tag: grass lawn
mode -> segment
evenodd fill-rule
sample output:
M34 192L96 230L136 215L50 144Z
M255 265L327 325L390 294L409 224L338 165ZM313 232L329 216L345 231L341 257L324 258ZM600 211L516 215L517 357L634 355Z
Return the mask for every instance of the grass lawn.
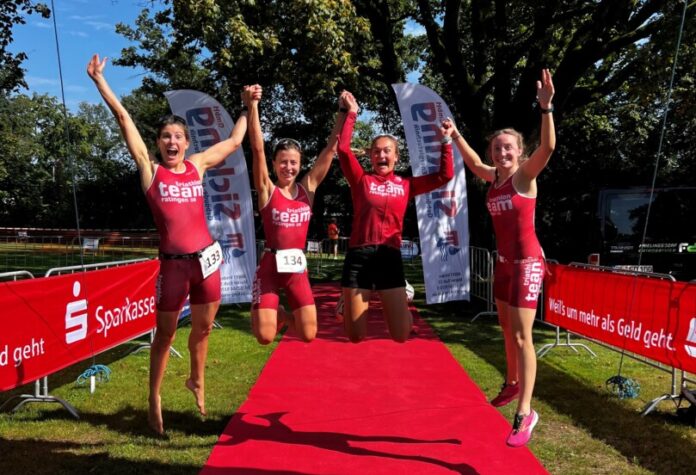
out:
M197 474L233 412L243 402L276 344L261 347L249 332L248 304L238 308L227 306L217 316L223 328L212 331L206 383L208 417L204 419L195 414L193 398L183 385L188 372L187 327L180 328L175 346L184 358L171 357L162 394L167 439L152 438L146 429L148 352L128 355L133 342L96 357L96 363L106 364L112 369L111 382L98 384L96 394L75 383L77 376L93 363L88 360L49 377L50 392L72 403L82 415L77 421L56 404L28 404L14 414L0 414L0 474L79 473L121 474L128 473ZM668 474L691 473L696 465L696 429L676 421L673 404L665 402L652 414L643 418L638 413L646 403L670 389L670 375L627 359L622 374L638 381L642 391L636 400L619 400L605 388L605 379L617 374L619 355L590 343L598 357L558 347L539 361L534 406L542 418L529 447L552 474ZM475 303L458 302L429 306L423 304L423 284L418 265L406 265L409 280L416 290L416 306L467 372L489 397L496 394L505 372L502 338L494 318L484 316L471 324L470 320L482 307ZM337 279L342 261L325 261L317 274L317 261L310 262L311 272L322 280ZM537 346L553 340L554 334L548 327L537 325L535 335ZM14 394L32 392L33 385L0 394L0 403ZM512 404L501 411L510 420L514 408Z
M276 344L265 347L258 345L248 329L248 311L227 306L217 317L223 328L214 330L211 336L206 376L206 418L200 417L195 410L193 395L183 386L188 373L188 353L186 345L190 327L179 328L174 346L184 358L170 357L162 393L163 413L168 439L153 438L147 428L147 386L149 366L149 351L127 354L136 344L130 343L96 357L96 363L108 365L112 372L110 382L98 384L95 394L90 394L88 386L78 386L75 382L80 373L93 363L86 361L49 377L50 393L73 404L80 413L80 420L76 420L57 404L26 404L15 414L0 414L0 474L58 473L141 474L150 473L193 474L199 471L233 412L242 403ZM1 393L3 401L20 391ZM24 387L22 393L33 393L32 385Z

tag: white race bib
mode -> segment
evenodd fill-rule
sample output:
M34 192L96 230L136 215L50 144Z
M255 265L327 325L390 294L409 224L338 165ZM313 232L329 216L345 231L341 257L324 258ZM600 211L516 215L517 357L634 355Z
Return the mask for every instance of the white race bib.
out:
M217 270L220 266L222 262L222 250L220 245L216 240L215 242L198 253L198 257L204 279Z
M278 273L301 273L305 271L306 267L306 259L302 249L286 249L284 250L277 250L275 255L276 259L277 269Z

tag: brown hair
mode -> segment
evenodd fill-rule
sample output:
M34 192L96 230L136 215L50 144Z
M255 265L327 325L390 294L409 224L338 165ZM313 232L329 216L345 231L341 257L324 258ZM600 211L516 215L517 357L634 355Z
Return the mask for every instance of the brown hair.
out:
M302 151L301 146L298 141L288 138L282 138L275 143L272 156L272 160L274 161L278 152L286 150L296 150L300 154L300 158L302 158Z
M162 131L166 126L171 125L180 125L184 131L186 139L190 141L189 130L185 119L180 116L173 114L168 114L161 117L160 118L157 124L157 138L159 139Z
M528 158L524 141L524 138L522 134L516 130L512 128L503 128L495 131L487 137L488 144L486 150L486 156L490 161L492 156L491 151L492 141L497 137L501 135L510 135L516 138L517 144L522 153L521 152L520 160L522 161Z

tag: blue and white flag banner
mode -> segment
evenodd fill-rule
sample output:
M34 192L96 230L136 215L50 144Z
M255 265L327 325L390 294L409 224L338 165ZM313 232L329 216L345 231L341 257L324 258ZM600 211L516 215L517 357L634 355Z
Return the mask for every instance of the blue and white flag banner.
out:
M244 155L240 147L217 166L208 170L203 178L205 194L205 211L211 236L220 243L223 250L224 261L221 267L221 279L222 303L250 302L252 297L251 291L256 265L256 251L252 201L248 174ZM216 100L201 92L192 90L177 90L164 92L174 114L181 116L186 120L189 129L191 145L187 151L187 155L200 152L230 136L234 123L228 113Z
M465 171L462 156L454 147L454 178L441 188L415 197L427 304L438 303L455 300L470 300L469 234ZM392 85L398 101L410 157L410 163L414 177L436 172L439 168L441 152L441 138L440 125L445 118L452 116L447 104L431 89L417 84L406 83Z

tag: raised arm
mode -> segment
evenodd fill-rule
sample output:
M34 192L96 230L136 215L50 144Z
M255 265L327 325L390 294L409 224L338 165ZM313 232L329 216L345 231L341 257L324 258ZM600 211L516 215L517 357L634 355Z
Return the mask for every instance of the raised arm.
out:
M98 54L94 54L87 66L87 73L94 82L100 94L116 119L129 151L139 171L141 182L141 187L145 192L153 180L154 164L150 159L147 148L141 136L128 112L118 99L107 82L103 73L107 59L105 56L101 61Z
M552 77L548 69L543 69L542 74L541 81L537 81L536 86L538 103L541 110L541 121L540 144L527 160L520 165L520 171L524 177L531 181L535 179L546 166L555 148L556 142L552 100L555 91L553 86Z
M495 181L495 167L484 164L480 157L466 141L458 130L451 119L448 118L444 120L442 125L443 129L451 130L451 137L455 146L456 146L463 158L465 164L469 169L473 173L480 178L488 182Z
M196 165L201 175L208 169L217 165L224 160L238 148L242 143L244 136L247 131L248 119L246 110L243 110L241 113L232 130L229 138L221 141L202 152L191 155L188 159ZM253 86L258 88L255 92L260 100L261 92L261 86Z
M304 181L308 192L313 193L327 175L334 157L337 151L338 137L343 127L348 109L346 108L341 95L339 98L339 109L335 118L334 125L326 145L320 153L310 171L305 176Z
M358 103L350 92L344 91L341 95L341 99L348 110L341 131L338 141L338 155L341 168L350 186L356 185L364 174L364 170L351 150L351 143L354 126L357 119Z
M242 100L249 110L248 122L249 141L253 159L253 178L254 186L257 192L258 207L261 209L268 202L273 185L269 173L265 154L263 136L260 123L259 112L258 106L260 97L256 98L254 95L255 88L260 88L260 86L246 86L242 94Z
M443 136L441 150L440 169L435 173L412 178L410 192L412 196L424 193L440 187L451 180L454 175L453 157L452 140L451 136L454 130L452 127L445 127L444 123L440 130Z

